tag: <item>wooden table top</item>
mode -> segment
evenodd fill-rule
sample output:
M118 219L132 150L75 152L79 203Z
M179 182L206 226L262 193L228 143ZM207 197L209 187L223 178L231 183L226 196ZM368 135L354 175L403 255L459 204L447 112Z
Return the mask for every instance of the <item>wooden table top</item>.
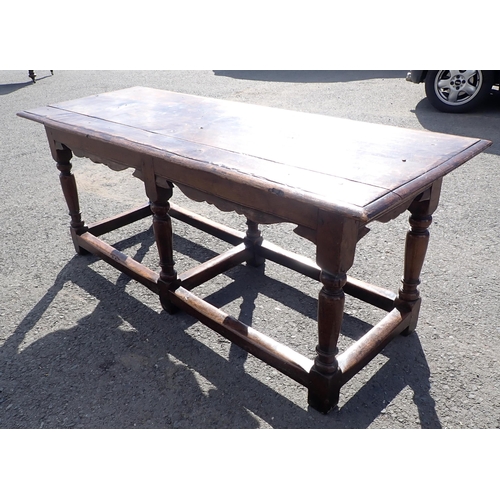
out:
M135 87L43 107L18 113L22 117L42 123L59 137L68 141L70 149L91 153L104 160L104 155L117 164L141 170L144 154L154 159L155 175L245 206L282 216L288 202L293 201L305 206L315 206L327 211L340 212L367 222L418 193L491 145L490 141L381 125L177 93L140 87ZM128 156L117 154L118 149L129 151ZM273 207L274 199L278 208Z

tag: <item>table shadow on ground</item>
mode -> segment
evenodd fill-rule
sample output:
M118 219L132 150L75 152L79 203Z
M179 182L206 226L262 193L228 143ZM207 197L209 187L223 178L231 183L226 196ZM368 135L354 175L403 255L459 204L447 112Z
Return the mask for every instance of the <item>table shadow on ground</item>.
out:
M214 70L214 75L219 76L245 80L254 80L274 82L309 83L331 83L357 81L370 79L387 78L405 78L407 71L403 70Z
M485 103L475 110L468 113L446 113L436 110L430 103L426 97L416 104L414 112L418 120L424 129L434 132L491 140L493 142L492 146L485 150L485 153L499 155L500 153L500 92L493 92L488 98Z
M252 428L260 426L257 416L275 428L367 428L406 386L412 388L422 427L436 428L440 426L429 391L429 370L417 335L395 339L383 352L388 360L354 396L328 415L301 408L284 396L245 372L244 365L247 353L234 345L227 360L185 330L198 322L183 312L172 316L157 312L127 293L126 286L131 279L121 274L115 285L89 266L98 260L92 256L74 256L59 273L53 285L23 320L1 348L0 428L132 428ZM75 326L48 332L20 351L24 339L34 328L67 284L77 285L98 303L92 312L80 318ZM239 319L250 323L256 292L249 290L246 283L234 282L205 299L219 305L243 296L242 314ZM266 282L265 293L309 315L311 298L293 288L277 290L273 279L263 275L261 270L246 267L246 272L257 274ZM148 231L115 245L121 249L141 241L141 247L132 257L140 262L152 244L152 233ZM346 316L344 322L345 330L359 333L359 326L365 331L372 326ZM202 391L195 372L211 383L210 390ZM177 249L182 252L182 239L176 238Z
M32 80L28 82L19 83L7 84L0 84L0 95L6 95L29 86L33 85L33 84Z
M16 83L4 84L0 84L0 95L6 95L30 86L32 86L34 83L27 75L27 81ZM36 83L46 78L52 77L54 75L43 75L45 76L36 77Z

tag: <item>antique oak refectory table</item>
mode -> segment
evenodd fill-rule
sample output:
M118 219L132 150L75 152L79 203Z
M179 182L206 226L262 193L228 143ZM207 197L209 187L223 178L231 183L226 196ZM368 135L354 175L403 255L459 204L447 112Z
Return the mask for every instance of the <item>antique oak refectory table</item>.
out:
M340 388L382 350L395 336L412 332L416 327L421 300L418 287L429 238L428 228L438 204L443 177L487 148L490 141L400 128L138 87L134 87L21 112L19 116L44 124L50 148L60 174L60 180L71 218L70 229L77 253L96 255L158 294L163 308L172 314L181 308L220 334L308 388L308 405L325 413L338 404ZM218 309L192 292L197 286L240 264L261 266L266 258L319 281L316 358L306 357ZM87 225L82 221L76 183L70 160L73 154L120 171L129 167L144 182L148 203L107 220ZM401 287L396 293L348 276L358 240L369 231L368 225L375 221L387 223L408 209L410 213ZM187 271L177 273L173 258L172 217L232 244L232 249ZM160 262L157 273L101 240L98 236L151 215ZM340 354L337 347L344 310L345 292L387 312L382 320ZM247 232L238 231L170 203L174 186L194 201L206 201L224 211L234 211L246 217ZM286 250L262 238L258 225L284 222L293 224L298 235L314 243L316 250L315 261Z

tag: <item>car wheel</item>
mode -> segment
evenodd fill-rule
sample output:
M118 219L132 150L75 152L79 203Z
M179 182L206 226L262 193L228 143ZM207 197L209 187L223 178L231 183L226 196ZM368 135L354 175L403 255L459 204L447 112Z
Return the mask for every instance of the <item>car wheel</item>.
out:
M440 111L456 113L471 111L484 101L491 91L493 83L493 71L469 70L439 70L437 71L429 71L425 80L425 88L426 96L434 107Z

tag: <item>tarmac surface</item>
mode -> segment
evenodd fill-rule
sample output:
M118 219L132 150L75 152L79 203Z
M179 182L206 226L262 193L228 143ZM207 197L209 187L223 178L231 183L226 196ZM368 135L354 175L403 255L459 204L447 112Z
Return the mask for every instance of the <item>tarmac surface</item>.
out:
M406 428L500 428L500 296L499 292L500 100L494 95L485 107L465 116L437 113L426 100L423 87L405 82L406 71L59 71L37 70L38 83L31 83L26 70L0 72L0 428L318 428ZM342 389L339 407L326 416L308 408L306 389L230 343L184 313L171 316L162 311L157 296L93 256L76 256L68 231L69 219L42 125L16 117L17 111L137 85L411 128L491 139L494 146L445 178L440 206L434 216L430 243L420 288L423 300L418 329L412 336L397 338ZM263 270L241 266L206 284L199 292L226 312L313 358L316 341L315 325L318 284L269 262ZM127 171L117 173L83 158L73 158L83 218L89 224L145 202L144 186ZM399 287L407 214L388 224L374 224L369 235L360 242L351 275L395 291ZM154 270L159 266L149 219L102 237ZM224 244L174 221L176 265L180 271L226 248ZM340 349L359 337L380 319L380 312L348 296ZM295 236L287 225L264 226L264 237L293 251L313 257L313 245ZM243 217L190 201L176 192L174 202L241 230L245 228Z

